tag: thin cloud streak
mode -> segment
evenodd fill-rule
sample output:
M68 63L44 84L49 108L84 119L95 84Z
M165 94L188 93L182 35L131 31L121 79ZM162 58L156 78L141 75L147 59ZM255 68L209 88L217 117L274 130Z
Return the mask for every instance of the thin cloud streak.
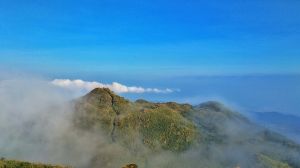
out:
M95 88L108 88L113 91L117 93L140 93L138 94L145 93L171 93L175 91L173 90L168 88L164 89L152 88L145 88L138 86L127 86L117 82L113 82L110 84L106 84L94 81L84 81L80 79L73 80L67 79L55 79L50 83L56 86L61 87L66 89L84 91L89 91Z

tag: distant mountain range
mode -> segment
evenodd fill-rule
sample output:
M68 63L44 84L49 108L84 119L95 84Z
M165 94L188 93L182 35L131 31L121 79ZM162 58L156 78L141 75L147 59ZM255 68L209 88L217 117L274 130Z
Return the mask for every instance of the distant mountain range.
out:
M251 112L249 116L252 120L265 127L284 135L300 143L300 117L298 116L276 112Z

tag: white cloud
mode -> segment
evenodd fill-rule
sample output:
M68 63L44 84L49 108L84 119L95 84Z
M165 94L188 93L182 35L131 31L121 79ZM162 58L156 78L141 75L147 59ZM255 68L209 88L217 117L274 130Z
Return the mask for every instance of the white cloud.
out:
M75 90L85 91L89 91L95 88L108 88L113 91L117 93L170 93L174 91L168 88L166 89L149 88L146 88L134 86L128 86L121 84L117 82L114 82L110 84L105 84L98 82L92 81L94 82L80 80L80 79L73 80L67 79L56 79L50 82L53 84L53 85L68 89Z

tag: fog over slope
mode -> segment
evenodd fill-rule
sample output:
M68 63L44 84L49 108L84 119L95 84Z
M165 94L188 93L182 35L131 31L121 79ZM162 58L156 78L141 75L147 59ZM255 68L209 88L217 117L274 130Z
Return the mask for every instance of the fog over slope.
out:
M48 81L33 78L23 79L1 80L0 84L0 156L7 158L69 165L76 167L120 167L128 163L136 163L141 167L225 167L234 167L238 166L251 168L254 164L258 167L270 167L271 163L288 167L285 162L291 163L293 167L300 167L299 161L295 159L300 157L299 146L280 136L275 136L259 127L253 126L251 122L239 114L231 111L221 104L214 102L205 103L195 107L188 106L188 111L179 111L183 107L178 104L159 104L143 101L129 103L125 108L140 110L157 114L156 108L174 112L178 120L169 119L173 125L182 122L192 123L199 136L195 136L192 144L188 144L187 148L173 151L173 146L167 143L167 148L159 147L154 150L144 143L142 135L134 129L128 131L133 131L134 144L127 146L117 140L112 140L111 136L107 136L107 131L101 127L95 127L90 123L92 128L84 129L74 126L74 101L70 100L66 93L50 85ZM86 110L87 105L97 113L104 109L96 104L91 104L90 99L75 99L79 101L83 100L82 112ZM122 113L125 118L135 114L130 110ZM122 137L123 130L117 126L117 137ZM176 132L169 132L168 135L176 135ZM129 121L134 127L136 126L134 121ZM103 122L95 120L96 125ZM104 104L110 108L111 104ZM142 126L146 123L138 123ZM123 101L123 97L118 98ZM162 117L167 117L164 113ZM104 96L100 94L95 96ZM154 132L155 138L157 132ZM160 137L161 133L156 136Z
M96 141L96 135L79 135L74 132L70 121L72 113L71 106L66 105L67 101L63 95L45 81L31 78L33 79L23 79L3 80L0 84L0 130L1 134L0 143L0 155L7 158L34 161L38 161L50 163L60 163L81 165L88 161L90 156L94 151L93 141ZM97 135L97 141L99 141L100 136Z

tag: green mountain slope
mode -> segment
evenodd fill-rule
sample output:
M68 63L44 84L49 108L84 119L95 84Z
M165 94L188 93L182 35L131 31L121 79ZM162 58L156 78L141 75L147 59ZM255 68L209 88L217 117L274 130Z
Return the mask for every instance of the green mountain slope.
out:
M140 100L135 102L130 102L106 89L99 89L94 90L76 102L76 111L75 124L84 129L95 129L100 128L105 130L107 136L111 136L112 143L113 142L117 141L121 143L127 144L139 139L142 138L143 143L152 149L160 148L173 151L181 151L187 149L195 141L198 134L195 125L190 121L183 117L183 113L192 109L192 107L188 105L181 105L174 103L152 103Z
M294 142L279 134L275 133L253 123L241 114L230 109L218 102L209 101L195 106L187 104L180 104L175 102L159 103L155 103L140 99L134 102L128 100L114 93L108 89L102 88L97 88L84 96L71 102L74 108L71 118L70 128L67 132L63 132L65 136L59 137L59 141L65 145L62 148L70 149L74 147L74 137L79 138L84 137L84 143L80 142L80 149L84 149L89 146L89 152L85 151L86 157L82 163L78 162L80 165L70 161L65 162L79 168L114 168L138 165L139 168L180 168L184 167L189 168L281 168L300 168L300 146ZM63 168L63 166L55 166L43 164L1 159L0 162L0 168ZM77 153L69 153L75 157ZM66 136L70 133L71 136Z
M133 154L142 155L146 158L153 153L158 153L168 151L181 154L194 149L199 153L199 163L208 162L209 167L235 167L239 165L242 167L277 167L282 165L286 167L290 166L296 168L300 167L300 147L295 143L278 134L269 131L252 123L246 118L240 114L229 109L220 103L216 102L207 102L197 106L193 106L186 104L179 104L174 102L162 103L154 103L143 100L139 100L131 102L115 94L108 89L96 88L88 94L74 102L75 106L74 126L84 131L94 131L101 130L111 141L111 143L117 143L128 149ZM244 159L238 154L227 155L229 151L236 151L248 159ZM141 154L142 148L135 144L141 144L149 152ZM148 163L144 163L145 167L150 167ZM221 158L214 158L219 154Z

